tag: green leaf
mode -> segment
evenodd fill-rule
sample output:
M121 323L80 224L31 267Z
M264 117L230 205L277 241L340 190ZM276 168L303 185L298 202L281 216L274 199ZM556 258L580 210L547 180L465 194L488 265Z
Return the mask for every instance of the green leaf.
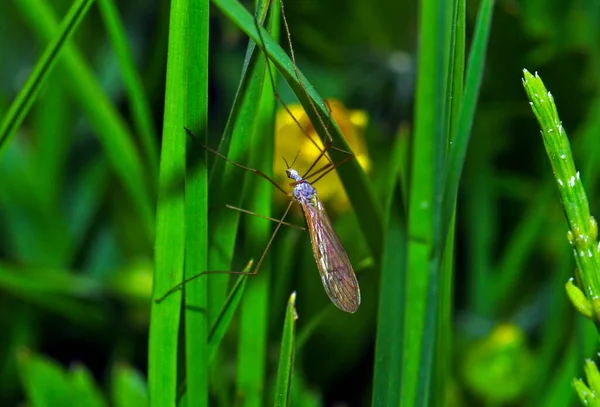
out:
M192 406L207 406L209 401L209 326L207 309L208 303L207 275L190 282L185 288L185 326L187 403ZM186 244L185 277L189 278L201 271L206 271L208 266L208 174L206 150L197 144L189 143L187 151L187 169L185 194ZM187 89L187 126L197 135L195 140L207 145L208 121L209 18L209 4L208 0L190 2L189 17L189 28L190 32Z
M70 377L70 405L77 406L83 405L91 407L99 407L108 406L101 392L88 369L84 365L76 364L69 373Z
M0 155L4 152L8 143L22 123L36 99L42 86L45 82L67 41L76 30L94 0L78 0L75 1L58 28L52 40L45 49L34 68L4 117L0 126Z
M290 297L288 304L283 330L281 345L279 362L277 372L277 379L275 387L275 395L274 406L279 407L290 405L290 397L294 359L294 350L296 321L298 317L296 313L295 304L296 293L294 292Z
M158 148L157 143L158 137L153 124L151 108L143 87L142 81L136 69L131 50L127 40L124 25L113 0L98 0L98 5L120 68L124 84L128 93L131 111L136 133L140 135L142 145L146 155L146 160L153 182L158 172Z
M227 330L244 293L246 284L247 276L241 275L229 294L214 324L211 329L209 337L209 360L212 361L216 354L217 349ZM247 273L251 270L252 262L250 262L246 267L244 272Z
M143 407L148 406L148 396L145 378L136 370L129 366L120 364L114 367L111 376L111 389L112 399L115 407L125 407L136 406Z
M17 355L17 362L22 384L25 390L28 401L35 407L43 407L66 406L71 405L71 398L69 382L65 371L59 364L41 355L32 354L29 350L22 349Z
M153 290L153 299L157 298L182 281L184 262L185 228L185 195L180 183L173 187L173 180L183 179L185 172L185 156L186 134L184 130L187 106L180 102L187 99L188 39L188 0L179 0L171 3L170 23L164 120L159 180L159 194L157 208L157 221L155 251L155 270ZM148 378L150 401L152 406L174 406L177 392L177 369L178 337L181 301L180 291L171 294L159 303L153 301L151 311Z
M407 135L402 129L397 136L393 152L392 167L388 173L390 178L390 202L386 205L387 217L385 222L387 226L381 271L374 366L372 405L377 406L397 405L401 396L400 388L403 351L402 352L404 309L404 287L406 279L406 222L403 215L403 197L398 185L405 163L402 157L405 152L405 140Z
M265 257L258 260L258 273L249 284L242 300L238 342L237 392L241 397L245 406L263 406L267 377L267 350L271 270L270 252L265 252L265 242L271 242L275 232L271 231L271 223L256 216L247 216L243 218L247 230L251 231L244 247L245 257L264 252ZM254 126L250 131L250 166L256 168L265 168L264 174L272 176L272 161L274 146L275 110L276 103L271 79L265 79L266 69L266 60L263 55L259 54L261 58L256 65L256 72L263 72L249 86L249 90L258 85L262 88L257 116ZM247 189L244 207L253 212L266 216L270 216L273 191L273 186L258 176L247 177ZM279 2L271 2L269 21L270 31L278 31L279 9ZM266 12L269 2L259 2L257 8L259 13ZM264 167L263 163L269 163L269 167Z
M149 192L146 187L147 182L143 167L136 150L133 138L123 119L112 104L80 52L71 44L65 44L58 68L63 73L65 86L73 95L79 103L88 119L94 128L111 165L128 193L143 223L144 231L140 236L150 245L154 232L154 206ZM50 5L44 0L25 0L15 2L37 36L43 40L49 41L53 40L58 30L55 14Z

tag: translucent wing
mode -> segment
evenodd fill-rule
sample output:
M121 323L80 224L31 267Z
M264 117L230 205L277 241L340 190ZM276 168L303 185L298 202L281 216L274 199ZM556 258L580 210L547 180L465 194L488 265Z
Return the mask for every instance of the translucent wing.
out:
M311 238L313 251L325 290L333 303L342 310L351 313L356 312L360 304L360 289L354 272L348 257L316 192L311 201L303 197L300 201Z

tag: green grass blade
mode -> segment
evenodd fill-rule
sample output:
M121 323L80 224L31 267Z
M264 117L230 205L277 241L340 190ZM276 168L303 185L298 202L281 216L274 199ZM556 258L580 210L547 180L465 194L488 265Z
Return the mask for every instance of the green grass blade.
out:
M128 44L124 27L115 4L113 0L98 0L98 5L103 19L123 77L123 82L129 95L129 101L135 129L139 135L146 157L146 162L153 180L158 173L158 147L157 142L158 138L153 123L150 105L143 88L142 82L137 70Z
M154 234L154 210L150 195L146 187L147 181L142 164L139 158L130 132L123 120L109 99L81 54L69 43L65 48L60 59L59 67L68 79L64 83L77 100L94 128L109 160L131 198L143 223L145 233L140 235L150 244ZM44 40L51 41L54 37L58 29L55 15L48 3L43 0L25 0L16 3L38 37Z
M357 216L363 233L376 262L380 262L382 249L383 229L381 210L365 174L357 160L353 160L349 163L337 168ZM325 130L321 125L312 107L311 98L319 115L326 119L328 115L328 110L321 98L307 79L301 73L301 82L296 76L292 60L279 45L265 30L261 29L266 46L266 53L290 86L306 111L317 131L323 140L327 138ZM240 3L234 0L213 0L214 4L233 22L254 41L260 44L260 40L252 17ZM336 146L348 151L349 149L344 137L336 124L332 121L328 128ZM331 158L335 161L339 161L347 156L345 154L335 151L330 151Z
M148 406L148 396L145 378L136 370L126 365L117 365L112 372L111 383L112 402L115 407L126 407L135 406L144 407Z
M375 352L375 357L372 402L372 406L385 406L398 404L400 397L400 390L402 362L402 348L403 332L404 310L403 305L405 300L404 287L406 276L406 231L405 220L402 215L405 195L398 184L406 165L406 129L401 129L396 138L388 172L390 180L388 187L391 196L385 206L387 215L385 222L387 226L385 239L386 245L383 254L380 282L379 299Z
M460 110L456 132L452 138L452 145L449 152L443 203L455 202L458 193L458 189L469 141L483 75L486 53L490 31L494 2L493 0L485 0L481 2L477 18L472 45L468 60L464 94ZM454 205L446 204L441 221L442 234L445 238L451 219Z
M435 218L439 210L439 201L441 180L439 175L444 168L448 138L450 108L448 95L452 81L451 72L452 17L456 15L454 3L432 0L422 2L421 7L419 52L420 60L417 76L415 119L412 158L413 165L410 181L408 231L409 236L407 265L404 354L402 376L402 394L400 405L414 406L427 405L432 366L432 357L436 332L438 305L437 290L439 270L444 241Z
M56 33L46 48L23 86L3 118L0 127L0 155L4 152L6 147L28 113L36 99L42 86L45 82L68 40L75 31L86 14L93 0L77 0L72 6L58 28Z
M64 370L58 363L44 357L33 354L28 350L21 350L17 356L17 363L19 372L26 396L31 405L38 407L44 407L65 406L70 405L70 399L68 379Z
M296 321L298 317L296 313L295 304L296 295L294 291L290 297L288 304L283 330L281 345L279 362L277 372L277 378L275 388L275 396L274 405L277 407L288 406L290 402L290 397L294 359L294 349Z
M209 329L207 309L208 302L207 277L200 277L186 285L185 294L186 311L185 315L187 403L194 406L207 406L209 401L209 347L208 343ZM187 124L202 144L207 145L208 121L209 18L209 2L206 0L190 1L189 18L189 52L187 91ZM208 175L206 150L197 144L188 146L187 157L188 168L186 178L186 246L185 277L189 278L202 271L206 271L208 266Z
M261 55L251 40L247 48L243 71L230 115L220 145L220 152L228 156L231 161L245 165L250 164L251 134L255 129L260 104L256 102L261 99L262 85L265 76L264 65L260 66L259 59ZM211 219L211 224L209 270L231 270L231 266L240 215L238 211L230 210L218 210ZM212 195L211 206L220 207L226 204L240 207L246 188L247 172L219 159L215 163L210 182L211 187L222 192ZM209 280L209 324L213 325L225 298L229 276L223 275L213 275ZM259 9L258 21L264 21L267 9Z
M400 385L401 381L403 350L402 343L404 314L404 288L406 276L406 233L402 216L397 209L402 207L401 198L397 194L390 208L383 261L380 286L378 318L376 342L372 406L386 406L397 405L401 397Z
M69 373L70 394L70 405L83 405L91 407L102 407L108 405L102 394L91 373L86 367L80 364L76 364Z
M171 180L183 178L185 170L185 152L186 134L184 130L187 106L181 102L187 99L188 39L188 0L172 1L171 8L163 134L159 181L159 193L157 209L157 224L155 248L155 270L153 290L153 298L158 298L182 280L184 263L185 226L182 221L185 217L185 194L181 187L175 191ZM152 302L150 328L148 381L151 406L174 406L177 392L177 360L178 340L181 300L181 291L172 293L160 303Z
M237 392L241 397L245 406L264 406L267 369L267 351L271 266L270 253L267 253L259 272L249 285L242 300L238 344ZM264 56L260 54L260 59L256 66L257 71L262 70L262 89L257 120L251 132L251 166L255 168L261 167L268 176L272 176L272 160L274 147L275 105L274 90L269 79L264 77L268 73ZM248 179L244 208L261 215L270 216L273 188L269 183L257 176ZM272 235L272 223L254 216L245 216L244 220L249 233L245 248L246 255L260 255L265 249L265 244ZM276 0L270 6L271 12L269 19L270 31L278 30L279 4ZM257 6L261 11L269 2L264 2ZM263 163L269 163L267 168Z
M228 296L214 324L211 328L209 339L209 360L212 361L221 342L226 333L245 291L246 283L248 277L244 276L240 276ZM251 271L252 262L250 262L244 271L246 273Z

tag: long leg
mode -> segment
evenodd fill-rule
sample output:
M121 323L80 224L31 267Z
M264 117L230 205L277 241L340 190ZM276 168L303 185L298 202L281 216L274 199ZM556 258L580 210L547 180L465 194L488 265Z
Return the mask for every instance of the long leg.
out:
M278 101L286 111L296 124L301 131L311 142L320 152L322 149L318 144L306 130L292 112L286 104L282 99L276 89L273 71L271 67L269 59L266 52L266 47L264 39L258 22L255 18L254 22L261 42L261 46L265 55L266 61L266 65L268 70L271 83L274 95ZM298 68L294 65L295 71ZM330 161L330 160L327 156L326 158ZM286 31L287 29L287 23L286 25ZM288 38L289 36L289 30L288 32ZM285 16L284 19L285 22Z
M313 110L318 118L320 123L326 134L328 138L328 142L332 142L332 138L328 130L328 129L319 113L313 100L308 93L306 86L302 78L298 69L292 44L291 35L288 23L285 14L283 1L280 1L280 3L282 18L286 31L288 41L290 48L290 54L293 64L294 71L298 80L305 92Z
M207 146L199 144L204 148L210 152L223 159L231 164L244 170L252 172L262 177L268 181L283 193L288 196L291 196L291 194L278 185L276 182L260 170L245 166L235 162L231 160L222 154L215 150ZM191 136L196 137L186 126L185 128L186 132Z
M291 199L289 204L281 219L277 221L277 225L262 254L258 262L252 272L234 271L205 271L185 279L170 289L160 297L155 300L156 303L160 303L167 297L174 292L179 290L186 284L202 276L210 274L222 274L245 275L256 275L265 258L266 254L272 243L276 235L288 214L294 201Z
M322 174L312 181L310 181L312 185L313 184L314 184L341 165L351 160L354 156L353 155L349 156L348 156L337 163L331 167L325 167L319 170L312 174L311 174L310 178L318 174L323 171L324 171Z
M263 219L269 220L274 222L283 224L283 225L287 226L301 230L306 231L306 228L287 222L283 222L283 221L254 212L241 208L236 207L228 204L225 205L226 208L238 211L244 213L259 217Z

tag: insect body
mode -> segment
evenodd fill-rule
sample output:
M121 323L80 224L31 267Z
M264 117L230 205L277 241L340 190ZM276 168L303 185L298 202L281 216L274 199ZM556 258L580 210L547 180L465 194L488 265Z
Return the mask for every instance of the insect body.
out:
M287 176L295 181L290 185L294 186L293 195L302 208L311 238L312 248L324 288L332 302L341 310L351 313L356 312L360 304L360 291L358 283L349 259L318 196L317 192L310 182L301 177L295 169L286 169Z

